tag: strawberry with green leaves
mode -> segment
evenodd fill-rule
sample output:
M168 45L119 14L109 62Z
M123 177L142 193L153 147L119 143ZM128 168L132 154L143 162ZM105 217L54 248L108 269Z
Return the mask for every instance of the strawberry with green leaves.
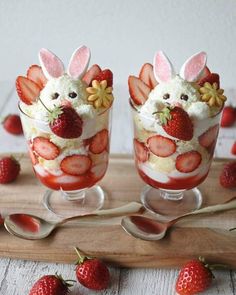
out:
M182 109L182 108L176 106L173 108L169 107L165 107L162 111L154 113L158 116L163 128L166 132L168 134L175 138L186 141L190 141L193 137L193 124L187 112Z
M64 280L61 276L56 274L57 275L46 275L40 278L33 286L29 293L29 295L65 295L69 294L69 288L73 285L69 283L71 282L75 282L71 280Z
M14 181L18 176L20 172L20 165L19 163L14 157L10 156L11 157L7 156L0 159L0 183L3 184L9 183Z
M109 270L108 269L106 265L100 260L96 258L91 258L86 256L82 256L78 250L79 249L75 248L77 254L79 258L78 258L76 270L76 276L78 281L84 286L89 289L95 290L99 291L107 288L109 284L110 278Z
M186 263L181 269L176 282L175 289L178 295L192 295L197 294L203 292L210 287L211 284L214 277L212 273L212 270L218 268L224 268L227 266L225 265L218 264L210 265L206 263L204 258L203 257L199 257L199 259L194 259Z

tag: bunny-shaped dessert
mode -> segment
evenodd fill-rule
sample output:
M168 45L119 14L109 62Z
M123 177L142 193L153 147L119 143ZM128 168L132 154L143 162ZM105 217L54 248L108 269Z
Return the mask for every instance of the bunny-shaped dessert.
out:
M86 101L87 94L86 93L86 86L81 79L87 69L90 58L90 51L87 47L83 46L75 50L75 51L72 55L67 71L65 73L63 62L54 54L46 49L41 49L39 53L39 58L42 69L44 74L48 80L48 81L43 89L40 94L40 100L49 108L54 106L65 105L75 105L88 104Z
M187 111L190 117L194 118L197 117L205 118L210 116L210 108L205 102L201 101L201 96L199 90L199 86L195 83L204 71L206 64L207 57L205 52L198 53L192 56L185 62L180 71L179 76L175 72L173 66L169 60L163 52L159 50L154 57L153 69L154 75L158 83L158 85L150 92L149 97L141 109L142 113L150 114L150 110L156 109L157 112L167 105L180 107Z

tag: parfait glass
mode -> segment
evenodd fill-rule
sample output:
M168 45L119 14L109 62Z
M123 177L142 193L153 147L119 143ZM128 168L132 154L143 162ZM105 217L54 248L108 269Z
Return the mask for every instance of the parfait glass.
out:
M134 129L134 154L136 167L139 175L146 184L141 193L141 200L146 209L156 215L160 220L169 220L186 213L200 208L202 203L202 192L197 188L206 178L210 168L219 131L219 124L221 116L221 111L213 117L199 120L195 119L193 122L194 130L194 135L192 141L186 141L175 139L167 134L159 123L153 117L149 117L140 113L130 100L131 109ZM168 155L168 145L165 145L169 138L175 146L175 152L171 152L169 156ZM155 149L162 149L167 149L163 157L155 155Z
M101 208L104 204L105 192L97 183L103 178L107 170L109 158L110 128L111 107L103 111L93 118L86 119L83 123L83 131L80 137L73 139L64 139L54 134L50 128L48 122L36 119L25 113L21 103L20 102L19 107L24 134L27 141L29 153L35 175L44 186L48 188L45 192L43 199L43 205L51 212L60 217L65 217L93 212ZM51 148L57 148L59 152L55 158L51 159L51 154L50 147L44 145L45 140L53 144ZM38 155L33 146L38 142L42 145L40 147L44 153L44 158Z

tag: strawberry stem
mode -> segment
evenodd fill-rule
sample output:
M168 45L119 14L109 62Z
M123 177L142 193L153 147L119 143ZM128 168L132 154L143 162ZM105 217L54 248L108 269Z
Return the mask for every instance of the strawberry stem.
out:
M83 258L79 251L80 250L76 247L74 247L75 250L80 259L82 260Z
M82 256L78 248L76 247L74 247L75 250L79 258L78 259L75 264L78 265L76 264L81 264L86 260L91 258L83 255Z
M39 96L39 100L40 102L49 113L52 113L52 111L48 109L48 107L44 104L40 98Z

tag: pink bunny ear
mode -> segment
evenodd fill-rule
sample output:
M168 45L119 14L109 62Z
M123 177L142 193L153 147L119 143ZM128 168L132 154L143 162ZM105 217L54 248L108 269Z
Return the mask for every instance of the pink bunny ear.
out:
M40 63L42 67L43 72L47 79L56 78L57 78L64 74L64 66L62 62L55 54L50 51L46 49L42 48L39 53L39 57Z
M85 46L83 46L75 50L75 52L73 53L69 63L68 69L67 71L68 75L75 79L77 79L83 76L83 75L87 69L89 63L90 57L90 49Z
M185 62L180 71L180 76L184 79L190 82L192 82L196 81L203 71L206 65L207 57L206 53L205 52L201 52L192 56Z
M167 57L162 51L158 51L155 55L153 65L154 75L156 79L159 83L163 82L167 82L173 78L174 78L175 74L175 72L173 66Z

